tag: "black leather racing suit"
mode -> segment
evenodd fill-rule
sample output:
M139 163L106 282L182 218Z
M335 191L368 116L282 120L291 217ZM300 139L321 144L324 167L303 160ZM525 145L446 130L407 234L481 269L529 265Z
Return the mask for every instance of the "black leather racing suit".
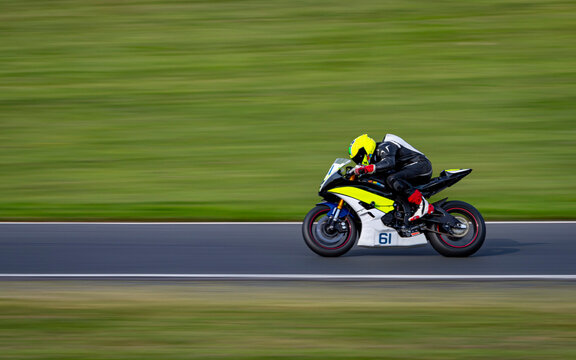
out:
M432 165L425 155L396 135L387 134L383 141L377 144L371 163L375 165L375 173L371 176L384 182L393 190L399 194L409 197L414 191L414 185L422 184L430 180L432 173Z

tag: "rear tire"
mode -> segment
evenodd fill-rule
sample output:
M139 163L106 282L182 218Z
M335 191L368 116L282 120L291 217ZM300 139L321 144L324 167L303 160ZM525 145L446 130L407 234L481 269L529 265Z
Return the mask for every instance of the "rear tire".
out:
M472 255L478 251L484 243L486 232L485 222L479 211L471 205L461 201L451 201L442 205L442 208L468 227L457 236L452 236L430 232L426 233L426 237L434 249L443 256L450 257L466 257ZM440 231L440 225L435 225L435 230Z
M327 215L331 209L325 205L319 205L312 209L306 216L302 225L302 232L306 245L314 252L319 255L326 257L335 257L343 255L353 247L357 239L357 232L355 223L348 216L345 219L347 231L330 234L325 231L324 223L327 219Z

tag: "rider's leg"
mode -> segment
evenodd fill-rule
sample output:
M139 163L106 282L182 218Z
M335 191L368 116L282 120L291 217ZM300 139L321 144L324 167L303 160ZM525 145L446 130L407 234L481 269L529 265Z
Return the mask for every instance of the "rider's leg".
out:
M394 173L387 177L386 182L393 190L407 198L409 202L419 206L415 212L409 219L409 221L414 221L426 215L430 214L434 211L434 207L423 197L419 190L415 189L409 181L417 179L422 180L429 180L431 173L431 167L424 166L428 164L423 164L423 166L413 166Z
M411 195L408 199L410 202L419 205L416 211L409 219L409 221L414 221L426 215L430 214L434 212L434 206L427 201L422 195L419 190L416 189Z

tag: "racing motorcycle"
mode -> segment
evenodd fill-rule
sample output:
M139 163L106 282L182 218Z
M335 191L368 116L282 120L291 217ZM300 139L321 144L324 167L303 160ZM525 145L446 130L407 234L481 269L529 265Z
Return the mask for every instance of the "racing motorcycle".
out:
M318 204L306 216L302 225L303 236L308 247L317 254L327 257L341 256L347 252L356 244L361 247L405 247L422 246L428 243L441 255L449 257L468 257L480 249L485 239L486 229L485 222L479 211L470 204L460 201L450 201L446 198L433 203L434 209L433 213L411 222L407 219L415 212L417 206L398 196L385 185L369 176L356 177L350 165L351 160L338 158L334 162L320 185L319 194L325 201ZM414 186L427 198L453 185L472 172L472 169L453 169L442 171L439 177L433 178L428 182Z

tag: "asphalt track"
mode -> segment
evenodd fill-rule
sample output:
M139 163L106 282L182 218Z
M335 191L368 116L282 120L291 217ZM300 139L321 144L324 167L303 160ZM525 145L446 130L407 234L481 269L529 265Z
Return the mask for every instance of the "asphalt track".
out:
M439 255L428 245L416 248L354 249L344 256L337 258L323 258L312 253L303 242L299 223L278 224L170 223L127 224L111 223L84 223L80 224L52 223L0 223L0 278L77 277L91 278L112 277L128 278L132 277L208 279L418 279L561 279L576 280L576 222L541 222L537 223L488 223L485 246L476 254L468 258L446 258Z

